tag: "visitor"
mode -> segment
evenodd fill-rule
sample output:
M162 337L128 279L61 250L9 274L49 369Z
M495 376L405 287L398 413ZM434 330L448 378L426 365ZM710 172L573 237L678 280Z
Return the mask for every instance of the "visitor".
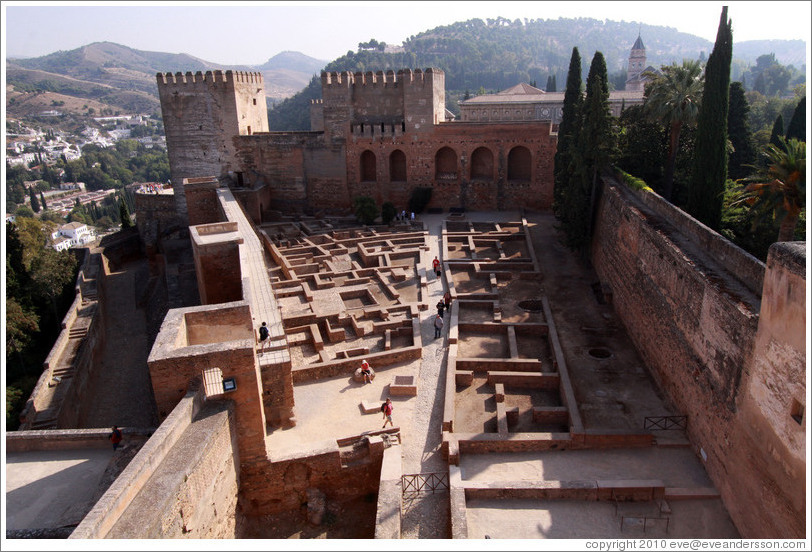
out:
M442 316L438 314L434 321L434 328L435 332L434 337L435 339L442 336L441 335L444 324L444 321Z
M437 277L439 278L441 274L440 267L440 262L437 256L436 255L434 259L432 262L433 269Z
M263 321L259 329L259 340L261 347L265 347L269 342L269 330L265 322Z
M371 369L369 363L364 359L361 364L361 374L364 380L364 383L372 383L371 373Z
M444 315L445 304L444 301L440 300L436 305L438 316L443 317Z
M392 415L393 407L392 403L390 398L387 398L385 402L382 404L381 408L385 421L382 428L385 428L387 423L388 423L393 427Z
M445 306L446 311L450 311L451 299L450 291L446 291L443 297L443 299Z
M108 437L112 444L114 452L118 447L123 438L122 431L116 426L112 426L112 433Z

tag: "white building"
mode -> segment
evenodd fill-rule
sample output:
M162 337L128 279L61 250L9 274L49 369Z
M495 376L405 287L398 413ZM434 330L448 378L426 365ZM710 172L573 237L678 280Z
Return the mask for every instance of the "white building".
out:
M57 251L64 251L70 248L72 244L70 239L66 237L60 236L53 240L52 241L52 247Z
M57 232L58 237L54 238L54 244L58 241L60 237L68 239L70 243L68 247L79 246L89 243L95 240L95 232L85 224L77 222L72 222L61 226L60 226Z

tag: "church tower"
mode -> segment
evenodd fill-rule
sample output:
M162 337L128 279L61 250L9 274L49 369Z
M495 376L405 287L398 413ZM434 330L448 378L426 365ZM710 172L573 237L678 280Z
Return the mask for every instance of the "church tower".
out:
M644 81L641 75L646 67L646 51L639 33L637 39L632 47L628 62L627 79L625 89L627 91L643 91Z

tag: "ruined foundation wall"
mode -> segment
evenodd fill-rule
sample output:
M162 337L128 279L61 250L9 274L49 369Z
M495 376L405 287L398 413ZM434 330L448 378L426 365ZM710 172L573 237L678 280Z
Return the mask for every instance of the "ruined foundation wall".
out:
M705 244L696 244L688 234L677 229L686 223L684 213L675 215L674 223L666 212L648 209L635 193L611 181L603 186L593 241L592 261L601 281L612 289L614 307L661 390L676 413L688 415L688 436L723 498L737 529L747 538L803 537L803 510L793 510L794 489L805 486L802 477L789 484L790 475L779 477L770 472L763 441L757 443L749 419L737 407L743 368L762 364L754 354L761 299L749 291L747 284L702 256L710 248ZM757 279L750 262L742 261L743 281ZM741 399L754 412L760 412L764 405ZM726 259L727 268L735 269L736 263ZM777 457L783 447L774 448Z

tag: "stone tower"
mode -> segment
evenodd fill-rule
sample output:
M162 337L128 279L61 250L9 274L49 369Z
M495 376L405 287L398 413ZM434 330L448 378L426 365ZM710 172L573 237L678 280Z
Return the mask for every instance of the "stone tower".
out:
M646 68L646 56L645 47L639 34L631 50L628 63L626 87L626 91L642 91L644 86L644 80L641 74Z
M371 136L392 135L406 132L411 133L428 132L437 124L445 120L445 94L444 71L434 68L422 70L378 71L377 73L323 72L321 76L322 84L322 100L311 105L311 130L322 130L331 138L346 138L352 133Z
M172 183L174 188L178 213L185 222L188 218L183 187L183 179L207 176L223 177L239 169L236 160L236 153L232 138L238 135L246 135L268 131L267 111L263 78L261 73L230 71L217 71L177 73L157 73L157 82L165 130Z

